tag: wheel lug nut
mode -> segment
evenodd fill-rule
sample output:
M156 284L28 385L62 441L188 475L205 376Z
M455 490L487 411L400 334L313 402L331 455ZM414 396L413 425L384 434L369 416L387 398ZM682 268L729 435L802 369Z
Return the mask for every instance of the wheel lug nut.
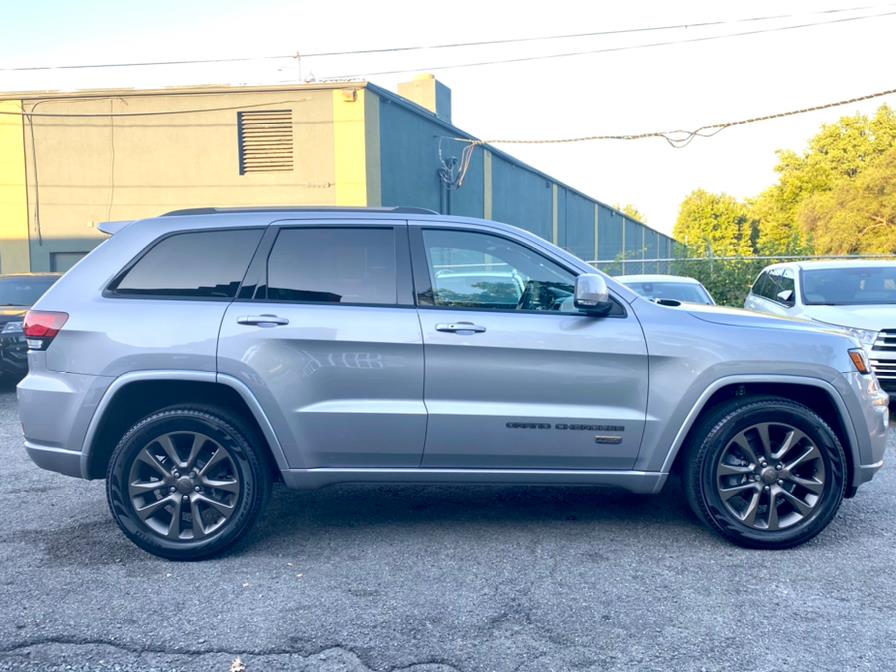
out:
M770 490L770 486L766 485L765 487L764 485L764 491L768 491Z
M196 493L201 491L201 487L197 485L194 489Z
M172 487L169 488L169 492L174 493L176 490L176 488L172 486Z
M779 486L783 486L784 485L784 481L779 479L777 482L777 483Z
M783 464L780 464L780 463L776 465L776 469L780 471L781 470L783 469Z

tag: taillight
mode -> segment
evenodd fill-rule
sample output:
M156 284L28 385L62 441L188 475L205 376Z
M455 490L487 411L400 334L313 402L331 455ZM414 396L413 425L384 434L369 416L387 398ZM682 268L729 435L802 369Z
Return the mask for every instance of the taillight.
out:
M45 311L37 311L33 310L27 312L24 321L23 330L29 349L42 350L46 349L61 329L68 319L69 315L65 312Z

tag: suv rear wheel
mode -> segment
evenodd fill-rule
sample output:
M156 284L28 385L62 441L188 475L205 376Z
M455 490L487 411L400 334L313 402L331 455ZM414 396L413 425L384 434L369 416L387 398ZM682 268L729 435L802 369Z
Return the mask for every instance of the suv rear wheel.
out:
M837 511L844 495L846 457L837 436L821 417L807 407L783 398L772 397L756 399L737 399L722 405L704 419L694 433L695 439L685 456L683 482L689 505L703 522L733 542L746 547L775 549L791 547L811 539L827 526Z
M253 433L237 419L226 419L217 410L192 407L169 407L143 418L122 437L111 458L107 476L107 497L114 518L127 537L149 553L176 560L194 560L209 557L232 545L247 532L261 511L270 493L271 479L266 454L252 444Z

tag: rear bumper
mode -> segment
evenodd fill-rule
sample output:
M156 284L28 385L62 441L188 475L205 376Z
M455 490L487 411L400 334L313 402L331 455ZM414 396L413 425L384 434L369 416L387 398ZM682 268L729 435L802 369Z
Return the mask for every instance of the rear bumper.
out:
M25 447L30 459L38 466L44 469L75 477L83 477L81 466L81 452L35 444L26 440Z
M24 434L26 450L33 462L42 468L72 476L86 477L82 452L87 429L102 396L112 379L107 377L47 371L40 361L32 361L32 371L17 385L18 408ZM40 359L45 353L31 351L30 356Z

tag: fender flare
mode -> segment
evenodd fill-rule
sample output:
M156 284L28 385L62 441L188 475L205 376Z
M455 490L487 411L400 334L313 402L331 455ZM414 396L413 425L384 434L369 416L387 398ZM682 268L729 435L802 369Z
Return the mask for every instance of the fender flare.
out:
M82 477L88 478L88 468L91 451L98 429L108 407L119 391L128 384L146 381L183 381L208 383L225 385L237 392L246 405L258 424L268 444L278 469L282 471L289 468L284 452L271 424L259 402L249 388L239 380L230 376L209 371L179 370L142 370L124 374L114 379L106 389L95 410L89 424L81 447L80 468Z
M853 478L855 482L858 467L861 463L856 431L852 418L840 393L830 382L822 379L802 376L749 374L727 376L716 380L704 390L682 424L662 465L661 472L668 474L675 459L679 453L686 437L699 415L704 411L711 396L721 388L736 384L791 384L816 387L826 392L833 402L846 431L848 444L844 448L847 456L851 461L854 474Z

